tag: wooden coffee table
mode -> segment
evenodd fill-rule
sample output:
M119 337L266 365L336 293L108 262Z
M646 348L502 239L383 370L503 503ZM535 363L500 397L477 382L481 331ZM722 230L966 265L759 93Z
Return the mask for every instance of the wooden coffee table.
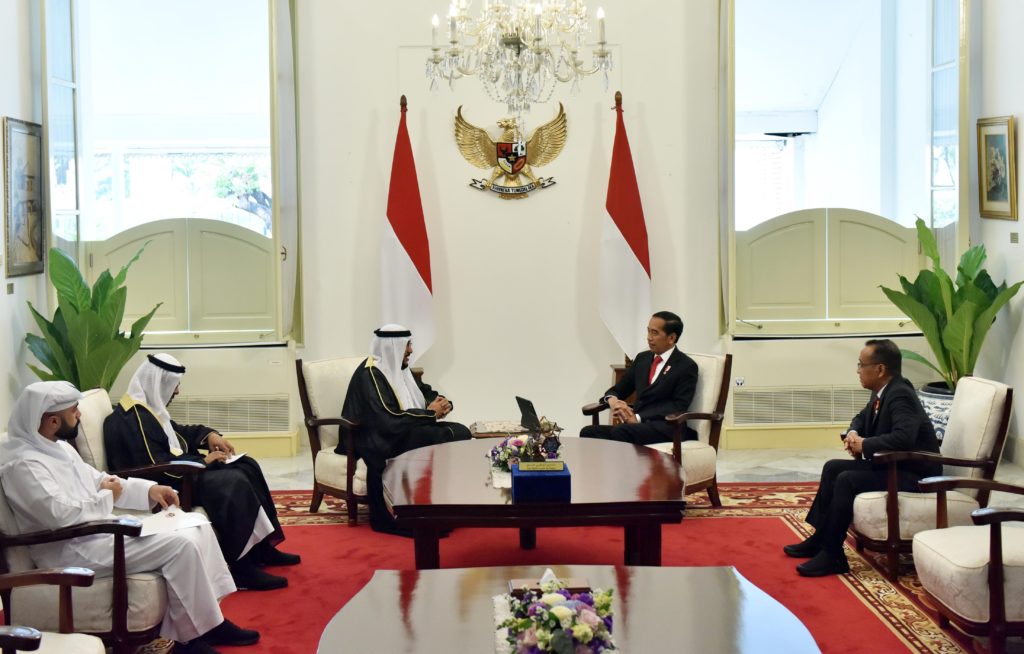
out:
M383 476L385 500L400 526L414 531L416 568L431 569L440 567L439 538L441 531L458 527L489 527L520 528L520 546L529 550L536 545L536 527L607 525L624 527L624 564L629 565L661 565L661 524L681 522L685 505L679 467L670 455L647 447L594 439L565 438L561 448L572 477L571 502L531 503L512 503L511 489L497 489L491 486L489 461L485 457L495 442L484 440L461 441L415 449L389 461Z
M551 566L559 577L585 579L592 588L613 588L613 636L619 651L637 653L680 651L725 654L772 651L793 654L820 651L807 628L785 607L729 567L674 568L591 566ZM496 651L493 596L506 593L509 579L539 578L544 567L524 566L416 571L379 571L330 621L321 637L318 652L398 652L416 654Z

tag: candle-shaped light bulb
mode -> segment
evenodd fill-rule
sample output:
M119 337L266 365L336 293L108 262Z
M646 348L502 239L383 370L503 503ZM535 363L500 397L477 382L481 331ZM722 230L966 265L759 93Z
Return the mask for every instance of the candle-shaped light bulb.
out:
M439 24L439 20L438 15L434 14L431 19L432 29L432 47L437 48L437 31Z
M597 10L596 14L598 22L598 42L604 44L606 40L605 35L605 14L603 8L601 6Z
M449 37L450 41L455 41L456 39L457 28L456 17L457 12L455 4L453 2L449 7Z
M535 21L534 34L534 38L539 40L541 37L541 24L542 8L541 4L538 3L534 5L534 13Z

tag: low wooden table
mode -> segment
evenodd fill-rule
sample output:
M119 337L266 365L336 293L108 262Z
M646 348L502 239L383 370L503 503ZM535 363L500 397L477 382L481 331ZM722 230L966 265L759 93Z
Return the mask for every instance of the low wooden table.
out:
M400 526L414 530L416 568L425 569L440 568L439 535L444 530L459 527L519 527L521 548L535 548L537 527L556 527L598 525L623 526L625 565L661 565L661 524L681 522L685 505L680 470L670 455L647 447L594 439L564 438L561 451L573 477L571 502L512 503L510 489L494 489L490 482L490 466L486 456L494 441L477 440L448 443L416 449L390 460L383 475L385 500Z
M595 566L551 566L559 577L586 579L593 588L613 588L613 638L622 652L641 653L678 651L723 654L763 652L807 653L820 651L807 628L786 608L729 567L664 568ZM424 571L377 571L369 583L334 616L321 636L318 651L326 654L340 652L398 652L416 654L463 652L483 653L495 651L495 629L492 597L507 592L508 579L541 577L543 566L453 569Z

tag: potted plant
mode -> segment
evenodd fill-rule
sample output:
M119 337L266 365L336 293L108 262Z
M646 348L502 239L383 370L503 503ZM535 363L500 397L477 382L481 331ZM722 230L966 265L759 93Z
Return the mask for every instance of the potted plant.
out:
M960 377L972 375L984 341L999 311L1018 291L1024 281L1009 286L1004 282L997 286L983 267L987 254L982 244L971 247L961 256L955 280L942 268L935 237L922 219L918 218L916 225L918 237L923 252L932 262L932 270L922 269L913 282L899 275L902 292L882 286L882 291L922 332L934 355L935 363L918 353L910 350L903 350L904 357L925 364L939 374L943 381L927 385L925 390L950 395L948 403ZM944 429L945 423L930 412L938 432L940 425Z
M138 259L146 246L142 247L115 277L106 270L101 273L91 290L72 258L55 247L49 253L49 277L57 293L58 305L52 321L45 318L29 303L29 308L42 335L27 334L25 340L30 351L47 370L29 364L29 368L43 381L66 380L82 390L101 388L109 391L122 368L140 347L144 330L160 305L134 322L128 334L120 331L128 291L124 285L129 267Z

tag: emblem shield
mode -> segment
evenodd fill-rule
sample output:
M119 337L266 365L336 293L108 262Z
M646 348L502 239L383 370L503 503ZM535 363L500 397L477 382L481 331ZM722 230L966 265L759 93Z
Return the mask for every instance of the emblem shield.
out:
M526 143L522 141L514 142L496 142L497 164L507 175L516 175L522 170L526 163Z

